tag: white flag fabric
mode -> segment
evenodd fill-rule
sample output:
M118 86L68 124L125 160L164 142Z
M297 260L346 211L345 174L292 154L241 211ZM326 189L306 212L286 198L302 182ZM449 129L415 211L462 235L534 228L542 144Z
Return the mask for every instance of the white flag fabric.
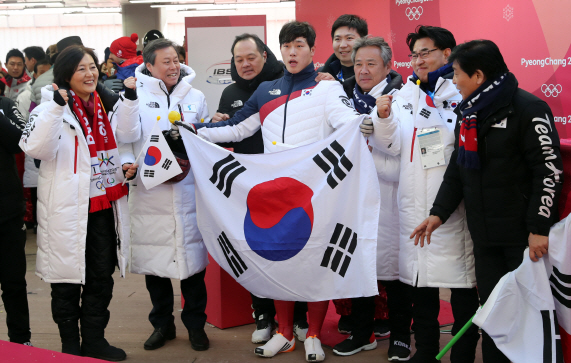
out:
M338 298L372 296L377 294L376 267L376 248L380 195L374 162L356 122L345 126L325 139L308 145L274 153L253 155L235 154L201 139L184 130L190 136L183 138L195 178L198 226L208 250L216 262L250 292L260 297L291 301L320 301Z
M182 170L178 164L175 157L167 143L157 122L156 122L147 141L143 147L143 160L139 162L140 167L139 172L142 181L147 190L152 188L160 184L177 175L182 173Z
M551 289L554 299L555 308L560 328L560 332L564 362L571 363L571 214L551 227L549 237L549 244L548 261L546 261L547 275L548 275Z
M505 275L498 283L483 307L479 310L472 321L482 328L494 341L499 350L514 363L563 363L563 356L557 316L546 267L546 257L542 258L537 262L533 262L529 256L529 249L525 249L523 263L515 270Z

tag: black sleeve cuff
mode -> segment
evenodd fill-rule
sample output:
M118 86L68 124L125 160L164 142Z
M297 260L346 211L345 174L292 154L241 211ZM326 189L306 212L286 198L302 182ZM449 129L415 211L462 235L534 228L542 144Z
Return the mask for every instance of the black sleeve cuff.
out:
M434 207L430 210L429 215L433 215L436 216L440 218L443 224L446 222L450 215L445 212L440 208L436 206L432 206Z
M126 87L125 90L124 94L125 98L126 98L133 101L137 99L137 94L136 90L134 90L130 88Z
M54 91L54 98L53 98L56 103L61 106L65 106L66 103L61 94L60 94L58 90Z

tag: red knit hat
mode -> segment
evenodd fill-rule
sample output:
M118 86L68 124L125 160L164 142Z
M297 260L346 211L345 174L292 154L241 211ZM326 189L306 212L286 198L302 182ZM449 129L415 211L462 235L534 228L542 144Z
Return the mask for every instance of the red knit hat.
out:
M134 33L129 37L123 37L119 38L112 42L110 48L110 52L114 54L120 58L127 59L132 58L137 56L137 47L136 43L138 39L138 34Z

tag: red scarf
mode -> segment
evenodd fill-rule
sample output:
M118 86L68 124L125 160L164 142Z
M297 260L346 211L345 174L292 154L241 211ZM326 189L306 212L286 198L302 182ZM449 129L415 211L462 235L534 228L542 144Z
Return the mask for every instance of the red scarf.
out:
M81 100L73 91L70 91L73 99L73 105L72 110L79 120L88 145L91 161L90 192L90 213L95 212L112 207L110 203L128 194L128 190L126 185L121 185L124 178L118 152L116 143L111 126L102 106L99 96L96 92L92 93L93 97L94 108L92 125L95 125L95 130L93 131L86 112Z

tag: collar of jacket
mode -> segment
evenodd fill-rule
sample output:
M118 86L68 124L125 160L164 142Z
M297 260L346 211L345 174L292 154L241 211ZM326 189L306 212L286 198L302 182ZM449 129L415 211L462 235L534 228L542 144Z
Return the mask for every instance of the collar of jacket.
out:
M387 78L388 81L387 85L383 90L381 95L389 94L394 88L398 90L402 87L403 83L403 79L401 75L397 72L391 69ZM346 93L349 98L353 98L354 94L353 90L356 84L356 75L345 80L342 85ZM388 77L390 77L390 80L388 80Z
M502 88L501 89L496 101L491 104L487 110L481 110L478 116L482 120L481 126L479 129L478 136L486 134L494 123L507 117L514 112L512 102L514 95L518 88L518 82L515 76L509 71L506 76L507 77Z
M439 78L447 79L451 79L453 76L452 63L448 63L436 70L428 73L428 83L421 83L421 87L426 91L435 92L436 85ZM419 79L417 75L413 71L412 79L415 83Z
M306 79L312 76L316 77L317 72L315 71L314 64L312 61L309 65L299 72L295 74L290 73L287 69L288 68L284 66L284 77L290 81L298 81Z
M341 64L340 60L336 56L334 52L328 59L325 63L320 72L328 73L332 74L337 80L336 74L337 75L341 69Z
M234 56L231 60L231 76L233 81L235 81L237 86L242 89L250 91L254 91L263 82L273 80L279 78L283 75L283 64L279 62L271 50L265 45L264 46L267 56L266 62L263 67L262 71L255 77L251 80L246 80L239 76L234 61Z
M191 83L197 75L194 70L188 66L181 64L180 75L177 84L172 88L170 92L162 80L159 79L152 76L143 63L137 67L135 74L137 81L137 87L145 89L145 91L160 94L172 95L179 87L179 84L183 83L191 87Z

